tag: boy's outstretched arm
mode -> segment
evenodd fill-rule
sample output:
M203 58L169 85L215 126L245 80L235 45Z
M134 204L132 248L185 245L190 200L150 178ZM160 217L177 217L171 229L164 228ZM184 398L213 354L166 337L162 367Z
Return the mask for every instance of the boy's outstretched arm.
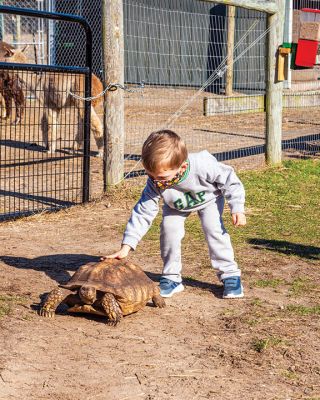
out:
M127 257L131 249L130 245L122 244L121 249L118 251L112 254L105 256L101 257L100 260L102 261L109 258L114 259L122 259Z
M112 254L100 258L100 260L104 260L108 258L112 258L121 259L126 258L131 250L135 250L136 246L148 230L150 227L159 210L160 193L155 189L150 179L148 179L146 186L143 191L141 197L135 206L126 227L122 243L120 250Z

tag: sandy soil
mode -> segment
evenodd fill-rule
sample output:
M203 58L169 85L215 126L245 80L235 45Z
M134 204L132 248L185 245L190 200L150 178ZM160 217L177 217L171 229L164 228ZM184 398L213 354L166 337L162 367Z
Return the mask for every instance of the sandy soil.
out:
M132 202L104 199L98 202L49 215L42 215L1 224L0 238L2 245L0 261L0 296L13 296L11 309L0 320L0 400L110 400L141 399L145 400L238 399L259 400L320 399L320 369L319 356L320 330L318 315L297 315L287 309L288 304L310 306L317 303L318 291L304 292L292 297L289 283L308 272L308 278L319 284L319 262L310 258L286 257L253 245L240 251L246 296L243 300L229 301L221 299L221 287L209 265L205 250L194 249L192 258L186 255L184 271L186 290L167 301L166 309L157 309L150 305L135 314L125 317L117 327L106 326L104 318L69 315L62 309L53 320L37 316L40 298L59 283L64 282L81 265L118 248L123 224L127 219ZM151 278L157 281L161 272L160 253L145 240L130 258L141 265ZM262 279L283 279L286 283L279 288L254 286L255 280Z

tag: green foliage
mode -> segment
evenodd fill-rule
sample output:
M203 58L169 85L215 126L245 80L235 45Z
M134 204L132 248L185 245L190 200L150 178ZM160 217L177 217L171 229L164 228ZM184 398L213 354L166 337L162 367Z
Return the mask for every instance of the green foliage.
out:
M277 287L284 282L282 279L260 279L253 283L254 286L263 288L268 287L276 288Z
M284 161L284 167L267 169L262 171L253 171L242 173L241 178L246 189L246 193L248 213L248 226L242 230L233 230L232 234L236 241L246 241L255 246L283 254L312 259L320 259L319 242L319 227L320 209L319 205L320 191L320 160L304 160L300 161Z
M299 278L294 279L292 283L291 284L290 291L290 295L293 296L298 296L303 295L308 292L311 291L316 288L317 285L312 281L310 279L297 277Z
M252 343L252 348L256 351L260 353L261 353L267 349L268 348L275 347L281 345L286 344L284 340L283 339L271 336L270 337L261 339L254 339Z
M14 304L21 303L23 300L23 298L18 296L13 295L1 294L0 295L0 319L5 316L10 314L11 311Z
M292 313L303 316L314 315L320 315L320 305L316 305L311 307L307 306L299 305L288 305L286 308L286 310Z

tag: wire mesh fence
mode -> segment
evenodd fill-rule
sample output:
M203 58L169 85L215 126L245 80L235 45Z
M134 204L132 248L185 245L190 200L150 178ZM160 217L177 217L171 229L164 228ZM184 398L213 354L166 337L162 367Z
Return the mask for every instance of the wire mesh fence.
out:
M82 87L83 76L65 72L38 71L36 76L33 71L21 71L16 69L14 70L0 69L1 77L6 76L11 80L20 79L28 84L28 88L24 89L25 101L21 105L25 111L20 123L14 125L5 120L1 120L0 163L0 185L1 189L0 218L37 212L43 210L54 209L82 202L83 192L83 154L72 154L72 150L78 128L79 113L84 111L75 107L62 109L60 113L54 114L53 106L50 102L54 95L58 102L65 98L65 88L67 80L74 82L78 88ZM85 91L79 89L77 93L83 96ZM17 110L13 110L13 119ZM33 88L37 90L35 95ZM31 92L36 96L30 96ZM51 95L51 100L47 97ZM52 89L55 91L53 96Z
M151 131L170 127L182 136L191 152L198 151L205 148L216 155L220 160L241 159L263 153L265 142L265 127L264 104L266 60L266 14L237 8L234 16L230 17L227 6L198 1L175 2L137 1L124 1L125 51L125 75L128 82L135 84L144 82L143 92L129 93L125 95L126 140L127 170L142 168L133 161L138 159L143 141ZM228 64L228 28L232 20L235 27L233 33L233 65ZM228 65L233 71L231 95L226 96L227 79L225 74ZM260 163L264 157L258 157L256 161Z
M264 13L198 0L132 0L124 0L124 36L125 82L133 91L125 93L125 142L126 172L129 176L141 173L140 154L142 143L150 132L162 128L170 128L178 132L185 140L191 153L206 148L220 159L242 167L253 167L264 163L265 137L266 127L265 112L267 17ZM2 18L2 39L21 47L27 42L31 44L28 55L31 62L55 65L85 65L84 34L78 26L60 21L38 21L23 17L10 20L7 16ZM318 93L308 91L301 106L306 107L312 105L312 122L307 125L307 115L296 108L300 101L296 92L286 90L284 102L289 109L285 112L283 146L286 155L300 154L298 150L317 142L316 130L319 106L317 102L319 98ZM102 46L102 2L85 0L15 0L13 5L85 16L93 29L93 69L101 78L103 69ZM293 9L307 7L316 8L319 1L293 1ZM102 162L93 159L94 180L102 180ZM104 113L101 106L97 111L101 121ZM4 0L3 4L10 5L14 0ZM143 85L144 89L135 90L136 86Z
M90 104L77 100L74 96L87 97L90 92L90 52L87 58L85 67L50 66L33 64L34 60L30 60L26 50L12 50L5 45L0 58L0 91L1 95L0 120L0 219L19 216L46 210L52 210L89 200L89 152ZM0 11L6 15L18 15L26 20L43 16L49 18L40 12L13 10L3 7ZM84 35L83 48L90 48L90 35ZM87 29L84 21L77 21L83 30Z
M45 20L37 18L31 18L19 15L0 14L0 40L4 41L11 44L18 49L28 45L27 53L30 60L31 60L36 64L47 64L47 24ZM44 0L3 0L0 5L19 7L29 9L39 10L40 11L45 9L45 4Z
M320 10L320 0L295 0L292 2L287 2L289 6L287 10L286 21L291 33L288 37L290 41L291 49L291 53L289 61L290 72L288 85L284 92L283 135L283 149L285 157L313 157L320 155L320 137L319 133L320 103L320 61L319 56L315 56L314 64L307 67L299 65L301 61L297 62L297 55L303 18L302 14L306 8L311 9ZM319 43L315 42L315 46L319 49ZM312 12L307 19L311 16L312 21Z

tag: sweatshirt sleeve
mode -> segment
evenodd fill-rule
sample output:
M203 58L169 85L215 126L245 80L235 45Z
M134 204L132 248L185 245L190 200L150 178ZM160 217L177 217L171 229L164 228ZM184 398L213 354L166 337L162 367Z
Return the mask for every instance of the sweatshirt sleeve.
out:
M122 244L128 244L134 251L139 242L149 229L159 210L159 206L160 194L153 185L150 179L148 179L146 186L143 191L141 197L135 206L133 210L130 218L127 224L124 234Z
M219 189L226 199L228 203L231 213L244 213L245 196L245 192L244 187L242 183L231 166L218 162L216 158L212 155L209 152L205 151L206 155L207 175L207 180L213 184Z

